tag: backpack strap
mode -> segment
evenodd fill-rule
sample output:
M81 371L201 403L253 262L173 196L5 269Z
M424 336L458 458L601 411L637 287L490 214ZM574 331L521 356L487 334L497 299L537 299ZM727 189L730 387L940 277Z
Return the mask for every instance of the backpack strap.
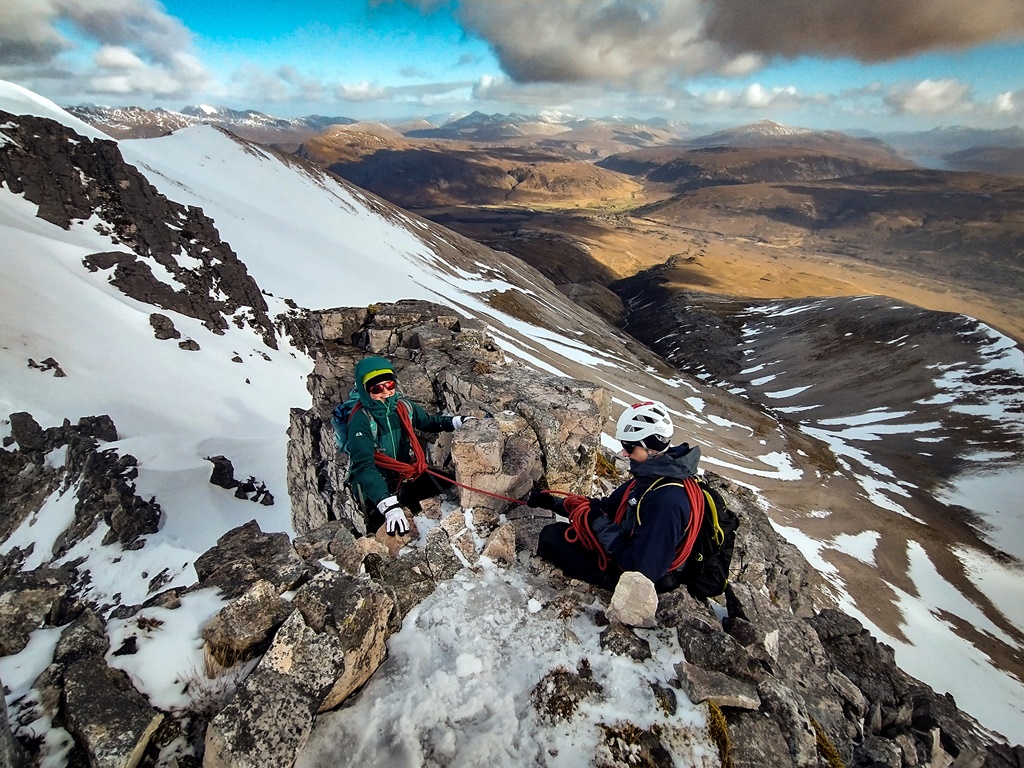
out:
M670 573L682 566L692 551L703 522L706 504L704 500L710 497L693 477L689 477L680 482L673 482L665 478L659 478L644 491L637 503L636 513L638 527L641 523L640 516L640 508L643 500L649 492L657 488L672 487L682 487L687 495L691 512L683 540L677 548L676 556L669 569ZM623 519L626 509L629 495L635 486L634 479L624 492L614 520L618 524ZM724 535L717 521L717 511L713 512L716 532L724 541ZM584 514L580 521L572 520L573 526L578 530L581 525L586 525L586 518ZM600 544L597 544L598 551L601 552ZM713 500L710 507L714 510Z
M725 539L725 533L721 526L719 521L717 505L712 495L708 490L703 483L697 482L704 496L706 508L710 515L712 529L711 534L712 539L716 547L721 547Z
M368 411L366 411L366 415L374 445L376 447L378 440L378 425L374 416ZM350 411L349 418L350 420L355 413L360 410L364 410L363 405L361 401L357 401Z
M668 482L667 478L658 478L655 482L650 485L643 493L637 503L636 512L638 526L642 524L640 517L640 510L642 502L648 493L653 490L660 488L671 487L678 487L686 489L686 484L679 482Z

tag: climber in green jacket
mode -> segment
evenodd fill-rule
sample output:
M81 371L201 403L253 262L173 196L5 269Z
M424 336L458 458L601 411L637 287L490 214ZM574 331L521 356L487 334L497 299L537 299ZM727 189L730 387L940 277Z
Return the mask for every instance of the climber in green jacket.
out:
M348 446L351 481L364 499L368 531L373 533L384 523L388 534L406 534L410 529L406 509L417 514L420 510L420 501L438 495L451 487L454 478L448 473L427 469L423 450L411 428L427 432L450 432L461 427L471 417L428 414L421 406L398 394L397 378L390 362L382 357L372 356L361 359L355 366L355 387L361 406L350 415L348 423Z

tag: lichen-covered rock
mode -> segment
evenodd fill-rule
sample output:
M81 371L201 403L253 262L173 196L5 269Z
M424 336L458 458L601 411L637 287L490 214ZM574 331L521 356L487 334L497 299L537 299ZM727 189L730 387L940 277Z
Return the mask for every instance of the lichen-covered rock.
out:
M222 667L230 667L236 663L250 659L264 651L273 637L274 631L286 620L293 610L292 604L280 596L276 587L266 580L260 579L246 592L223 608L214 615L202 630L202 636L206 644L206 651Z
M316 701L298 679L268 669L249 676L229 703L212 720L206 732L203 768L267 768L271 766L291 766L311 732L316 708Z
M258 581L265 580L271 583L279 594L295 588L309 577L308 570L293 548L286 533L264 533L255 519L222 534L215 546L198 557L194 564L200 583L203 587L217 586L227 598L238 598Z
M614 620L600 634L600 643L602 648L614 654L631 658L635 661L641 661L651 658L651 649L648 641L638 636L628 627Z
M134 689L125 673L108 667L101 658L85 658L70 665L64 675L64 690L65 712L69 729L85 747L89 755L90 765L100 768L134 768L142 758L152 736L165 715L151 707L143 696Z
M389 624L394 603L382 587L366 579L327 571L319 574L297 592L293 602L306 624L321 637L328 638L331 644L336 646L340 661L335 667L329 690L323 695L319 705L320 711L334 708L369 678L386 656L385 640L390 633ZM273 647L268 657L275 652Z

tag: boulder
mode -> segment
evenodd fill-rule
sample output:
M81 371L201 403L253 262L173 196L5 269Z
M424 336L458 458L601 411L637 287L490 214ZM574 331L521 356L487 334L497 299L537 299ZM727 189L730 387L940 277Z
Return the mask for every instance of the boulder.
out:
M639 627L652 627L656 625L655 617L658 604L658 597L653 582L639 572L627 571L620 578L612 596L607 613L609 621L617 621L628 626Z
M335 707L366 682L384 658L392 602L379 584L326 570L299 589L294 599L294 609L277 633L271 646L230 702L212 721L206 734L205 768L260 768L271 765L291 765L311 732L316 714Z
M222 534L215 546L195 559L194 565L201 587L217 586L227 598L238 598L260 580L265 580L271 583L278 594L294 589L309 577L308 570L293 548L286 533L263 533L255 519Z
M329 689L318 704L321 711L333 708L364 683L377 668L386 655L385 641L389 633L388 626L394 603L383 588L369 580L327 571L319 574L296 593L293 603L308 627L332 644L340 661L335 667ZM281 666L273 663L278 643L277 639L263 661L280 670ZM287 666L299 673L292 661Z
M639 662L651 658L651 651L649 641L639 637L628 627L614 620L599 634L601 648L618 655L627 657Z
M209 483L225 489L232 489L238 486L239 483L234 476L234 468L232 462L226 457L221 455L205 458L213 464Z
M42 428L28 412L17 412L10 414L11 435L21 450L28 452L43 452L46 448L46 437Z
M206 732L203 768L267 768L271 766L291 766L312 730L316 705L307 688L294 677L267 669L250 675L240 687L233 698L211 721Z
M756 710L760 707L761 701L755 685L729 676L723 673L707 670L684 661L674 665L680 687L694 704L710 702L722 707Z
M100 658L86 658L70 664L64 676L64 709L69 730L85 748L89 756L90 765L100 768L134 768L142 758L151 738L165 716L151 707L143 696L134 689L125 673L110 668Z
M509 503L502 497L517 498L525 494L541 477L544 471L541 447L536 435L525 419L510 412L499 412L493 418L472 420L454 435L451 448L457 481L469 488L459 488L461 507L500 511Z
M510 522L502 525L492 532L486 543L481 555L497 562L501 562L507 565L515 564L516 554L516 533L514 524Z
M40 568L29 572L18 572L0 582L0 657L21 652L27 646L32 632L41 627L58 625L63 612L63 605L70 587L71 574L61 569Z
M249 660L265 650L278 627L286 620L293 610L292 604L280 597L275 586L262 578L254 584L243 594L216 613L202 630L206 653L217 661L221 667L229 667L241 661Z

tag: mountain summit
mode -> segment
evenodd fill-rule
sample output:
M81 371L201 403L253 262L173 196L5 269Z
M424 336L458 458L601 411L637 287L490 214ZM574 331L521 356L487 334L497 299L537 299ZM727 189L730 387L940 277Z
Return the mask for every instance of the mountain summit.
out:
M848 448L801 433L795 419L680 369L576 304L528 265L397 208L307 162L199 124L156 139L114 142L34 94L0 83L0 237L3 243L2 437L0 671L14 735L0 749L30 748L45 764L188 764L233 765L456 762L553 765L577 762L691 764L727 759L731 731L736 764L814 764L835 754L851 764L1021 763L1022 755L990 730L1017 741L1022 705L1019 680L992 665L992 652L1020 648L1013 563L974 546L960 548L993 608L986 614L936 574L924 547L886 548L883 532L835 533L828 518L849 520L908 488L873 461L869 445ZM323 418L350 384L352 359L367 352L393 356L411 393L434 409L474 413L481 422L437 450L482 488L546 479L598 494L625 471L609 423L625 403L651 398L671 404L682 439L697 443L745 522L735 581L721 603L698 603L679 593L659 604L653 629L615 623L609 595L561 581L532 557L531 538L544 519L458 494L416 518L421 534L397 552L354 527L341 460ZM982 725L894 665L893 657L914 660L943 685L962 662L972 673L956 698ZM879 591L897 595L903 624L872 625ZM742 337L771 336L756 365L786 348L785 331L752 326ZM895 587L877 578L889 557L907 565ZM778 530L805 546L819 572L774 530L764 510L779 514ZM885 524L911 528L916 522L890 509ZM819 540L792 527L817 519ZM895 355L906 339L883 343ZM884 435L887 413L871 423ZM787 306L770 319L801 314ZM880 645L861 625L896 646Z

